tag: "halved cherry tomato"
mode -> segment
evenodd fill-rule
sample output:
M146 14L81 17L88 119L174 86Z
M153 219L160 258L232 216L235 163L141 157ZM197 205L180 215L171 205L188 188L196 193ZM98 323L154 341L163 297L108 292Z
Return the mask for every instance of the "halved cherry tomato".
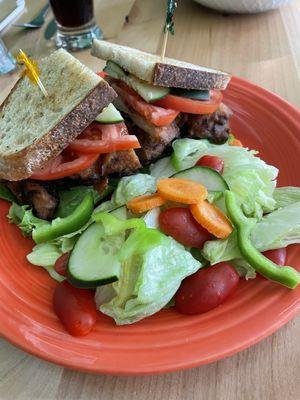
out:
M213 156L207 155L202 157L201 157L196 164L196 165L201 166L203 166L211 168L222 174L224 169L224 161L220 158L216 156Z
M135 135L128 135L126 126L122 123L118 124L100 124L96 122L92 122L69 146L68 149L76 152L85 153L94 153L103 154L117 151L140 148L141 147L137 138Z
M287 249L285 248L281 248L279 249L269 250L262 253L263 255L272 261L276 264L282 266L284 266L286 262L287 254Z
M54 180L62 178L73 175L89 167L99 159L99 154L89 154L71 153L67 151L64 151L54 159L49 161L44 167L32 174L31 178L38 180Z
M97 311L94 299L94 293L88 289L80 289L73 286L65 280L64 282L59 283L54 292L53 301L53 307L56 314L68 332L74 336L85 336L92 330L97 320Z
M161 99L153 103L157 106L169 109L178 110L176 111L192 114L210 114L216 111L222 102L223 96L221 92L216 90L210 90L210 100L206 101L199 100L195 100L173 95L168 95Z
M239 276L235 269L228 263L222 262L210 267L201 269L192 275L183 280L183 281L175 296L175 309L184 314L193 314L204 313L222 304L237 288L239 281Z
M113 87L118 94L123 100L127 104L139 114L145 118L149 122L156 126L165 126L171 124L175 119L179 113L179 112L172 109L168 109L156 106L148 103L144 100L131 88L123 82L118 80L113 80Z
M105 78L107 75L108 74L104 71L100 71L96 73L98 74L97 75L101 77L101 78Z
M66 276L68 263L69 255L69 253L66 253L59 257L55 263L54 268L55 270L59 275Z
M161 212L159 216L159 225L163 233L164 233L172 237L177 241L185 246L199 248L201 250L205 242L211 239L211 234L200 225L196 222L188 208L178 207L167 209Z

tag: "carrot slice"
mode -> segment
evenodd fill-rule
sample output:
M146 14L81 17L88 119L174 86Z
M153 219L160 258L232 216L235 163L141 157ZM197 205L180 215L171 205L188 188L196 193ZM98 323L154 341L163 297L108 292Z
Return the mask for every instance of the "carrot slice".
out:
M164 199L180 203L187 204L195 204L207 198L207 189L202 185L193 181L188 179L170 178L166 178L160 180L157 185L158 192Z
M225 214L218 208L207 201L202 201L197 204L190 206L190 210L195 220L209 232L218 238L223 239L227 238L233 230L232 226L229 220Z
M156 194L138 196L131 200L127 203L127 208L134 213L142 213L150 210L156 207L158 207L166 203L166 200L162 198L159 194L155 193Z
M230 146L243 147L243 145L241 141L235 138L229 143Z

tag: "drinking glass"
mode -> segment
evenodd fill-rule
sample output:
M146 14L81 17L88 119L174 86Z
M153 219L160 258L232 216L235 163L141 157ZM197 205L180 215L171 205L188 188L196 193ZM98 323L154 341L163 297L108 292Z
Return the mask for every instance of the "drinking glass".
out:
M57 47L62 47L69 50L78 50L90 47L94 38L98 39L103 37L102 33L95 21L93 5L93 0L49 0L57 23L57 32L56 41Z

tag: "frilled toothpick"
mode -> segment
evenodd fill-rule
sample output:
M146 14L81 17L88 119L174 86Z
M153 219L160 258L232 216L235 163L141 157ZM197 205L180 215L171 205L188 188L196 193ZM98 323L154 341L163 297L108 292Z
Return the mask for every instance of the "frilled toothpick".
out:
M38 85L42 92L45 97L48 97L48 94L43 84L40 79L39 74L40 76L40 71L38 65L36 61L30 59L25 53L25 52L20 49L19 53L17 57L17 62L23 65L24 65L24 69L21 74L22 77L27 76L28 76L29 80L35 84Z
M167 45L169 31L173 36L174 34L174 14L177 7L177 1L175 0L168 0L166 16L166 22L164 28L164 37L161 55L161 60L164 61Z

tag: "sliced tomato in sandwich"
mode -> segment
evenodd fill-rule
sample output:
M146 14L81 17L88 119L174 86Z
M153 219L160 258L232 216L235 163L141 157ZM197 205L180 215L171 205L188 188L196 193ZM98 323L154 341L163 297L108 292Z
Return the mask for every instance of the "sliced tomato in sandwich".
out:
M170 125L175 119L178 116L179 112L172 109L164 108L154 105L148 103L140 97L138 93L133 90L133 89L123 82L119 80L114 80L113 87L115 90L125 103L142 116L149 122L158 127Z
M54 159L48 162L43 168L32 175L30 178L40 180L52 180L64 178L78 173L88 168L95 163L101 154L111 153L115 151L134 149L141 147L136 136L127 134L127 129L124 123L107 125L94 122L87 127L68 147L67 149Z
M100 71L96 73L98 74L97 75L101 77L101 78L105 78L107 75L108 74L104 71Z
M171 108L178 111L178 112L182 112L192 114L200 114L198 115L206 114L210 114L216 111L219 107L222 101L223 97L222 92L215 90L210 90L210 99L206 101L200 100L196 100L178 96L174 95L168 95L161 99L156 101L155 105L166 108Z
M62 153L52 160L51 160L42 168L31 176L32 179L41 180L54 180L59 179L73 175L78 173L88 168L96 162L99 157L99 154L83 154L71 152L68 150L62 151Z
M92 122L79 136L79 137L70 144L68 148L73 151L83 153L93 153L104 154L116 151L126 150L139 148L141 147L137 138L135 135L128 135L126 126L122 123L118 124L100 124L96 122Z

